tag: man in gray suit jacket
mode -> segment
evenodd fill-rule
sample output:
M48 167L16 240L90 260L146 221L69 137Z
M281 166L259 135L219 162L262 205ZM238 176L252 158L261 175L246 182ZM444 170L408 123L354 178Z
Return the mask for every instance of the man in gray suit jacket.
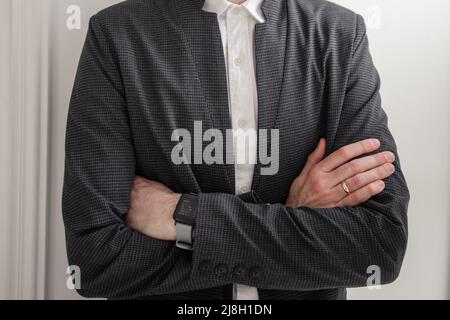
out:
M388 128L386 115L381 107L380 80L371 58L363 19L351 11L323 0L129 0L103 10L92 17L77 73L68 115L63 207L69 263L80 267L82 280L79 292L82 296L130 299L345 299L347 287L365 286L374 269L382 285L394 281L399 273L407 244L407 211L409 193L400 165L394 140ZM224 161L221 157L235 159L240 152L235 142L214 144L214 161L190 161L208 154L208 142L228 142L228 130L256 129L258 145L249 138L243 151L260 157L253 162ZM201 133L191 149L185 133L196 135ZM268 163L264 153L269 150L275 163Z

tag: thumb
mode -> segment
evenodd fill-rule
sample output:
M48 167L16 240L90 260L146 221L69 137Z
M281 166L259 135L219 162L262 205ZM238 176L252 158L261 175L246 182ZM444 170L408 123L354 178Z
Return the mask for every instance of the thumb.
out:
M291 191L295 184L296 185L301 184L303 183L305 178L308 174L310 170L313 166L319 162L324 158L326 150L326 139L322 138L321 138L315 149L308 157L308 159L301 171L300 175L296 178L291 186Z
M309 162L312 164L316 164L322 160L324 158L326 150L326 140L323 138L322 137L319 141L319 142L314 151L312 152L308 158L308 162Z
M326 150L327 143L325 139L323 138L322 137L314 150L308 157L308 161L306 161L305 165L302 170L298 178L302 179L302 177L306 177L306 176L313 166L320 162L324 158Z
M326 150L326 140L323 138L321 138L318 144L315 149L308 157L308 159L302 171L302 175L308 173L312 166L313 166L321 161L324 157Z

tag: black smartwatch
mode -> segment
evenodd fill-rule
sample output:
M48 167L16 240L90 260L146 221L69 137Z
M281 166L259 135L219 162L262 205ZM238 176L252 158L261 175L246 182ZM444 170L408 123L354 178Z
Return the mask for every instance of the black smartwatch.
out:
M198 206L198 195L194 194L182 194L174 213L174 218L176 226L176 246L182 249L191 250L193 246L192 231L195 224L197 214Z

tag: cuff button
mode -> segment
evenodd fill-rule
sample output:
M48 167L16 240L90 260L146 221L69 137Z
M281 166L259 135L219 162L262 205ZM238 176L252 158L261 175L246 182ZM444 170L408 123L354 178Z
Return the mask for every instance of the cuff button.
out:
M224 264L217 264L214 270L217 276L222 277L223 277L227 274L228 270L227 266Z
M236 266L233 270L233 276L238 277L236 278L241 278L245 277L246 273L246 271L245 267L241 266Z
M199 271L202 273L208 273L210 271L211 267L211 262L209 260L206 260L202 261L199 265Z
M260 278L261 274L261 272L260 268L256 267L249 270L249 278L253 279L257 279Z

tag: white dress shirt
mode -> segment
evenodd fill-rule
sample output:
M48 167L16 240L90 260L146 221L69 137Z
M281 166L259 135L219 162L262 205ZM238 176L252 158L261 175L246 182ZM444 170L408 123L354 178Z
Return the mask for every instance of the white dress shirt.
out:
M254 167L256 162L257 144L256 137L258 108L256 79L255 72L255 59L254 36L256 23L264 23L265 19L261 9L262 0L247 0L240 5L224 0L205 0L203 8L204 11L216 13L220 29L223 46L227 76L230 118L235 139L234 148L235 170L235 188L236 194L250 192L252 183ZM233 284L233 300L258 300L258 293L256 288L240 284ZM244 137L253 132L254 139ZM237 139L241 135L241 140Z

